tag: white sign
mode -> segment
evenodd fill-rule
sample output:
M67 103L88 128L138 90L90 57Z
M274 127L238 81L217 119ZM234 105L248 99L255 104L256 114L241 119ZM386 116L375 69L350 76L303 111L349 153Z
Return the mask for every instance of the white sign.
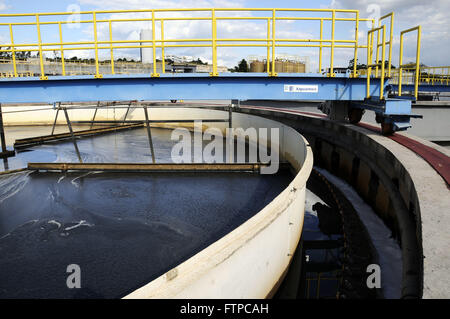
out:
M319 87L318 89L318 85L284 85L284 92L287 93L318 93Z

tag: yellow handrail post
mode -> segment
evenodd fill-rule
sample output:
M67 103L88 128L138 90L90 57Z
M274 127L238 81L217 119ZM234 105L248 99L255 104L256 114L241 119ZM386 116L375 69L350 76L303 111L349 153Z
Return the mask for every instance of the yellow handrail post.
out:
M356 19L355 38L356 43L355 41L354 59L353 76L354 78L358 77L357 72L358 51L359 35L359 9L356 13Z
M272 11L272 71L270 75L271 76L277 76L275 65L276 57L275 53L276 35L276 11L274 8Z
M40 27L40 23L39 14L36 14L36 22L38 37L38 41L40 60L41 75L40 79L43 80L47 80L48 78L49 77L45 76L44 63L43 56L42 43Z
M418 88L419 82L420 62L420 56L421 36L421 27L419 24L418 29L417 41L416 56L416 67L415 86L415 97L417 100L418 96Z
M320 39L319 56L319 73L323 72L322 71L322 65L323 47L323 41L322 43L323 37L323 19L320 19Z
M379 18L379 27L383 26L382 25L382 20L387 19L385 18L390 18L390 32L389 41L385 43L387 44L385 45L389 45L389 53L388 64L389 62L388 69L388 75L389 79L391 77L392 69L392 54L393 40L394 20L394 12L385 15ZM377 60L378 58L378 48L382 45L378 43L377 46ZM378 37L379 39L379 35L378 33Z
M9 24L10 33L11 45L11 51L12 55L13 63L14 76L17 77L18 75L17 73L16 58L14 43L14 40L12 24Z
M213 65L213 69L211 73L210 72L210 76L218 76L217 67L217 42L216 44L217 38L217 29L216 20L215 9L211 9L212 35L212 51Z
M381 74L380 93L380 99L383 99L384 97L384 92L385 72L385 56L386 36L386 28L383 24L382 29L382 33L383 31L382 38L382 51L381 70Z
M447 85L448 85L448 81L450 78L450 68L447 67L447 78L446 76L447 81Z
M389 60L388 73L388 77L391 77L392 65L392 55L393 41L394 23L394 12L393 12L389 15L391 15L390 34L389 47Z
M157 64L156 57L156 38L155 19L155 10L152 10L152 40L153 58L153 75L152 73L151 77L158 77L161 75L157 73L157 67L156 62Z
M379 63L379 56L380 38L380 33L378 30L377 35L376 51L376 55L375 64L377 64ZM375 77L377 78L379 73L379 69L378 65L375 68ZM381 27L381 23L380 22L379 27Z
M372 44L373 38L371 37L372 33L369 31L368 30L367 43L367 81L366 90L367 88L366 97L369 98L370 98L370 80L372 68L371 69L372 59Z
M113 21L109 20L109 27L110 49L111 67L111 71L114 76L115 72L114 57L113 49L113 45L112 40L113 42L112 29L112 22Z
M60 49L61 53L62 72L62 75L65 76L66 76L65 63L64 49L63 42L62 27L61 22L58 23L59 27L59 31L61 47Z
M270 76L271 72L270 67L270 44L271 46L270 40L271 34L270 36L271 30L270 18L268 18L267 21L267 40L268 38L267 45L267 54L266 67L268 75Z
M432 84L434 87L435 80L435 76L436 70L437 69L433 68L432 77Z
M400 50L399 67L400 71L399 82L399 97L402 93L402 72L404 67L403 62L403 46L404 42L403 39L405 34L413 31L417 30L417 39L416 58L415 77L415 81L414 85L415 89L414 95L417 100L418 94L419 77L420 67L420 56L421 34L421 26L418 26L402 31L400 37ZM433 71L433 77L432 81L434 81L434 68Z
M99 69L99 60L98 47L98 43L97 24L96 11L94 11L93 14L93 19L94 33L95 51L95 57L96 73L95 78L101 78L104 77L100 74Z
M164 36L164 19L161 19L161 42L162 62L162 73L164 74L166 73L165 66L165 55Z
M398 90L398 95L401 96L402 96L402 92L403 66L403 33L401 33L400 38L400 44L399 63L399 71Z
M329 76L332 77L334 77L334 58L335 40L335 26L336 16L336 12L333 8L332 13L332 29L331 50L331 54L330 68L330 72Z

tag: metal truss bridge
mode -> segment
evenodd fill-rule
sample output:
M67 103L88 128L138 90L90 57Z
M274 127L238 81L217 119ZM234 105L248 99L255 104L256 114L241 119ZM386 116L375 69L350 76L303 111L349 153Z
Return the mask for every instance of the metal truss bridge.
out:
M341 114L352 123L359 123L365 109L374 111L384 133L389 134L410 127L411 102L417 98L420 84L424 79L420 71L420 48L421 26L415 27L401 32L399 69L391 70L394 21L394 13L387 14L377 21L360 17L359 10L319 9L304 9L194 8L190 9L169 9L79 12L79 19L73 19L70 12L19 14L0 14L0 30L9 33L9 40L0 45L1 65L9 67L8 72L3 72L0 81L0 103L47 103L57 105L62 102L83 102L92 101L221 99L244 100L248 99L301 100L324 101L323 111L328 114ZM266 52L266 73L218 73L218 61L223 48L260 48ZM212 55L211 73L174 74L166 72L166 51L177 48L206 48ZM314 73L277 73L277 53L281 48L306 48L317 51L319 69ZM152 74L116 74L117 53L132 49L150 50L152 54ZM237 23L249 22L262 24L267 31L266 35L256 38L226 38L220 35L226 21ZM303 23L317 23L319 38L289 38L278 36L279 25L286 22ZM95 57L90 60L92 72L81 74L68 73L66 69L71 60L65 57L71 52L81 50L89 52ZM114 31L125 23L140 28L144 25L151 29L152 39L131 40L118 37ZM185 26L201 28L207 36L195 38L175 38L166 31L169 25L184 22ZM417 32L417 48L416 61L413 66L403 64L403 39L406 33ZM335 64L337 50L351 50L355 65L345 73L339 73ZM77 36L72 24L78 24L87 28L92 39L86 40L85 35ZM352 32L338 33L338 26L351 24L349 31L354 31L354 38L341 39L342 34L348 35ZM363 42L359 37L363 22L372 26ZM38 63L40 72L39 76L27 71L27 63ZM411 91L412 95L406 96L402 95L403 75L410 77L403 91ZM365 56L367 69L362 70L357 66L360 56ZM58 72L48 70L50 64L59 66ZM53 52L56 58L50 61L45 55ZM32 59L24 58L26 53L36 57Z

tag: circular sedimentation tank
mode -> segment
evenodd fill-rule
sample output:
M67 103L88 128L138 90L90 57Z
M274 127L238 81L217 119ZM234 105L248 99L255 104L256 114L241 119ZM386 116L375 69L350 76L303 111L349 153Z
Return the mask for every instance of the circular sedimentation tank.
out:
M2 296L34 298L66 298L67 289L53 289L46 284L50 272L54 272L66 263L81 264L81 269L91 267L97 283L91 282L89 288L69 297L74 298L119 297L118 289L129 288L121 294L130 298L197 298L265 298L275 293L288 268L299 241L303 223L306 183L312 168L313 158L306 141L295 130L272 121L250 115L234 114L233 122L234 127L277 127L283 131L281 157L289 161L295 174L269 176L265 177L251 174L240 180L237 175L207 177L200 174L180 174L171 179L159 174L142 175L95 173L51 173L25 172L2 176L1 181L8 188L1 200L0 213L3 227L0 245L4 253L0 259L3 271L1 281L6 284ZM141 138L133 137L133 129L121 137L116 133L77 141L84 162L97 162L129 160L132 153L135 161L149 162L146 130L140 128ZM22 153L15 164L27 162L35 156L47 162L71 161L76 158L72 143L68 141L61 144L38 146L31 152ZM161 109L152 111L152 118L189 117L198 119L221 115L227 117L227 112L204 110ZM155 145L158 153L170 158L170 133L165 133L165 138ZM30 278L35 264L29 260L43 258L41 271L34 281ZM108 284L108 272L114 268L123 278ZM21 268L10 263L11 255L19 251ZM121 152L107 150L109 145L122 145ZM227 276L217 275L225 272L234 274L235 281L231 284ZM142 248L130 253L125 249L129 245ZM40 201L40 208L36 210L29 206ZM139 266L138 260L147 260L146 267ZM137 270L126 270L126 265L138 266ZM63 272L52 280L61 279L67 275ZM142 116L137 109L132 116L138 118ZM83 247L74 258L75 247ZM21 212L11 218L9 211ZM251 276L242 269L253 269ZM15 280L14 272L23 274ZM103 275L99 274L101 269L108 271ZM212 124L204 123L203 130ZM168 217L163 207L171 212ZM108 245L116 246L113 251ZM39 256L32 252L41 251ZM77 119L74 111L71 116ZM222 226L216 224L222 220ZM189 216L196 216L192 221Z

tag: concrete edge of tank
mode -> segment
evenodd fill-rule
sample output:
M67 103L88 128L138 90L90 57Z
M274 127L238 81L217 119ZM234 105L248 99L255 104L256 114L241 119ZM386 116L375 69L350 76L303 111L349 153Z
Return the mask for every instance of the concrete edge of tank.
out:
M240 111L273 119L295 128L307 138L313 148L315 161L351 184L393 231L401 234L404 263L402 298L450 298L450 273L450 257L447 252L450 248L450 235L448 231L450 224L450 200L449 191L445 182L439 174L423 159L410 150L390 139L367 129L344 123L332 122L325 118L314 117L303 114L284 113L279 111L246 108ZM337 163L333 163L336 153L341 160ZM407 136L421 142L420 138L409 135ZM428 142L424 144L429 146L434 143ZM277 102L273 102L273 106L277 108ZM439 151L440 147L433 145Z
M298 173L290 185L266 207L247 222L180 265L141 288L126 296L127 299L156 298L261 298L270 297L273 289L284 275L289 266L301 236L304 215L306 184L313 167L313 154L308 142L297 132L293 129L277 122L255 116L242 114L235 114L233 118L233 126L245 129L251 127L279 127L282 131L280 135L281 157L287 159Z

